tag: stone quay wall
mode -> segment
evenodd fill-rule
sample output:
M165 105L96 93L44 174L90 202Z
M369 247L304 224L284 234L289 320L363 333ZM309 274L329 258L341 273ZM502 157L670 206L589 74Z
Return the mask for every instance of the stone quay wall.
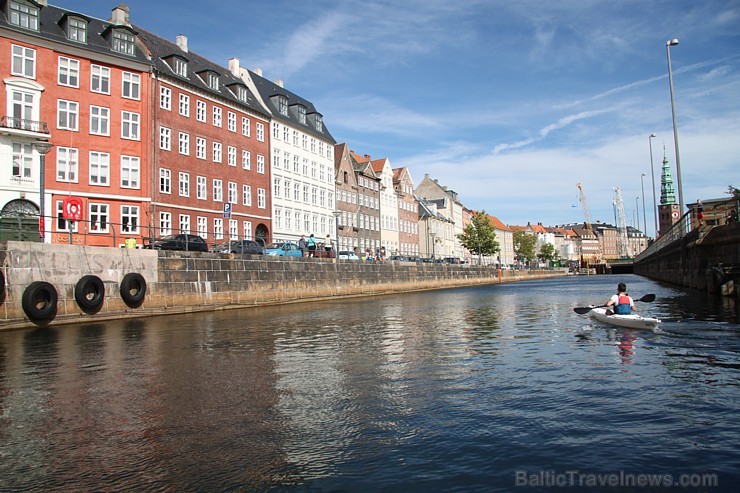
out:
M694 230L658 251L645 258L638 258L634 265L634 272L639 275L689 288L718 292L722 285L731 280L737 286L740 263L740 222L727 225L717 226L703 226ZM737 288L734 294L737 298Z
M22 298L29 285L35 281L45 281L53 285L58 295L56 316L44 326L98 320L218 310L343 297L366 296L487 284L565 275L564 271L498 271L494 268L463 265L402 263L392 262L379 263L330 259L271 257L264 256L113 248L8 241L0 244L0 272L4 276L0 308L0 330L43 325L31 321L22 308ZM81 278L87 275L99 276L105 290L102 306L93 314L82 310L75 299L75 287ZM146 280L146 294L142 305L134 309L122 301L120 286L125 274L138 273Z

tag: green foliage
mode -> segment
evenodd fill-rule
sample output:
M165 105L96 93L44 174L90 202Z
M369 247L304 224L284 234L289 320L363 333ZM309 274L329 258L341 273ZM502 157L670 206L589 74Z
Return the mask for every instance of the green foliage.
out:
M516 231L513 235L514 251L517 259L521 262L528 262L533 260L536 255L535 249L536 243L536 236L523 231Z
M540 251L537 256L541 261L550 262L557 260L559 255L555 248L553 244L549 243L544 243L540 249Z
M469 251L481 255L491 256L500 251L500 246L496 239L495 230L488 215L483 211L481 212L474 212L470 222L465 228L462 234L456 235L463 247Z
M737 200L740 200L740 189L736 188L731 185L730 185L727 192L726 193L732 196Z

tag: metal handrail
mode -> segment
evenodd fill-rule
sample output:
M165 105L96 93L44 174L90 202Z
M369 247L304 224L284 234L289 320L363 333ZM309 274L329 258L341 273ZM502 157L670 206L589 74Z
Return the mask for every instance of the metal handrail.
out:
M692 215L692 211L688 211L675 223L674 223L668 231L662 235L635 258L635 263L645 259L669 245L685 236L692 228L691 219Z

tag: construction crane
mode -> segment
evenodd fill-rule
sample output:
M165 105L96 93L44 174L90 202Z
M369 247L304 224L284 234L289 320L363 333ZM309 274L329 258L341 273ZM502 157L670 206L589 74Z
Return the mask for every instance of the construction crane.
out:
M617 207L618 214L617 235L617 240L618 254L620 258L628 258L632 256L628 240L626 219L621 191L619 187L614 187L615 199L615 203Z
M598 238L593 228L590 213L582 183L578 181L577 186L580 192L579 196L579 200L583 208L585 217L584 229L591 235L598 240ZM597 258L596 259L598 263L602 257L601 245L599 241ZM588 259L586 259L586 263L588 264Z

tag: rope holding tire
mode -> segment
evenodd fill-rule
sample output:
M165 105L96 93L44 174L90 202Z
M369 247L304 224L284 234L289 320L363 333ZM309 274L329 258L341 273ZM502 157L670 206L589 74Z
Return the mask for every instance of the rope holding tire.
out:
M122 299L126 305L132 308L138 308L144 301L147 286L144 277L138 273L130 273L125 275L120 284L120 294Z
M103 305L105 294L105 288L103 282L99 277L92 275L88 275L81 277L75 286L74 292L76 301L80 308L86 313L90 314L97 313Z
M46 325L56 317L58 296L57 292L53 285L44 281L34 281L24 291L22 298L22 308L30 320L34 323L41 326Z

